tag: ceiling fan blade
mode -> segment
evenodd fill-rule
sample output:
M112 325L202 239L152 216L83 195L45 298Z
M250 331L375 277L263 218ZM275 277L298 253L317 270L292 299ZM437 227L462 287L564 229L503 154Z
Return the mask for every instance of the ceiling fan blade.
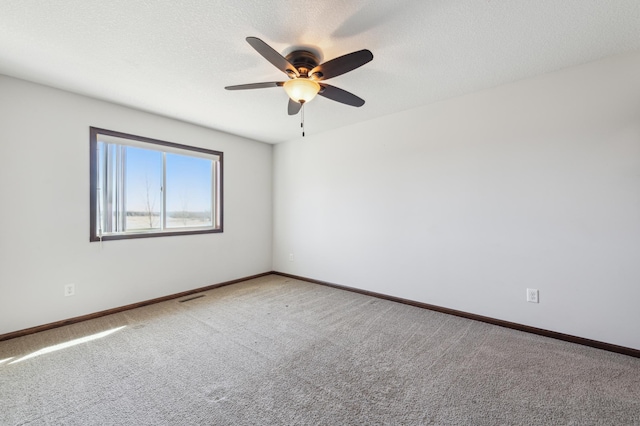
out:
M288 106L288 114L291 115L295 115L299 112L302 107L302 104L294 101L291 99L289 99Z
M318 81L329 79L353 70L369 62L373 59L373 55L369 50L366 49L354 52L336 58L319 65L312 69L309 74L312 78Z
M344 90L337 87L326 84L320 83L321 89L317 94L326 98L348 105L352 106L357 107L364 105L365 101L357 96L349 92Z
M263 88L278 87L283 86L284 82L265 82L261 83L246 84L230 86L225 87L226 90L237 90L258 89Z
M299 77L299 73L295 67L285 58L279 53L259 38L253 37L247 37L246 40L255 50L277 68L288 75Z

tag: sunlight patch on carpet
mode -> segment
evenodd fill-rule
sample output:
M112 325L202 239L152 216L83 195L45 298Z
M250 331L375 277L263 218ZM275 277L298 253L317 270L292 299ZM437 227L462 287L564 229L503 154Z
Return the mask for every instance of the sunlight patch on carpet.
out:
M35 357L53 352L74 346L91 341L105 337L118 331L126 327L127 326L122 326L94 334L62 343L50 346L31 353L15 360L8 364L13 364L21 362ZM9 360L13 358L8 358Z

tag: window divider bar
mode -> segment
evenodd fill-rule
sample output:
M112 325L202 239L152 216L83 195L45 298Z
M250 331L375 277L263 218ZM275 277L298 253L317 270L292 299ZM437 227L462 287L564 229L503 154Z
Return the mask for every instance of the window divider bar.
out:
M167 222L166 224L167 217L166 206L167 208L166 192L167 194L166 187L167 182L166 175L167 167L166 165L167 161L166 156L167 156L166 152L163 152L162 159L163 159L162 164L162 185L161 192L162 198L161 221L161 228L163 231L167 229Z

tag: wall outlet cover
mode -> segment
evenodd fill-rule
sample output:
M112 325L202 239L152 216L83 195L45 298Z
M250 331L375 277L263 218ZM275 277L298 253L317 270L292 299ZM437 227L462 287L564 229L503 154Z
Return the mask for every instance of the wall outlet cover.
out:
M65 297L69 296L73 296L75 293L75 285L73 284L68 284L64 286L64 295Z
M539 293L538 289L533 289L527 288L527 302L535 303L539 303Z

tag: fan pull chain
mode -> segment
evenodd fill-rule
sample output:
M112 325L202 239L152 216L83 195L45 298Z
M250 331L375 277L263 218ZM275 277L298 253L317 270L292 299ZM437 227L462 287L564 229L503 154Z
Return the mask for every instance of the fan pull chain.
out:
M305 108L304 107L305 103L303 102L301 102L302 105L301 110L301 123L302 133L302 137L305 137L304 118L304 112Z

